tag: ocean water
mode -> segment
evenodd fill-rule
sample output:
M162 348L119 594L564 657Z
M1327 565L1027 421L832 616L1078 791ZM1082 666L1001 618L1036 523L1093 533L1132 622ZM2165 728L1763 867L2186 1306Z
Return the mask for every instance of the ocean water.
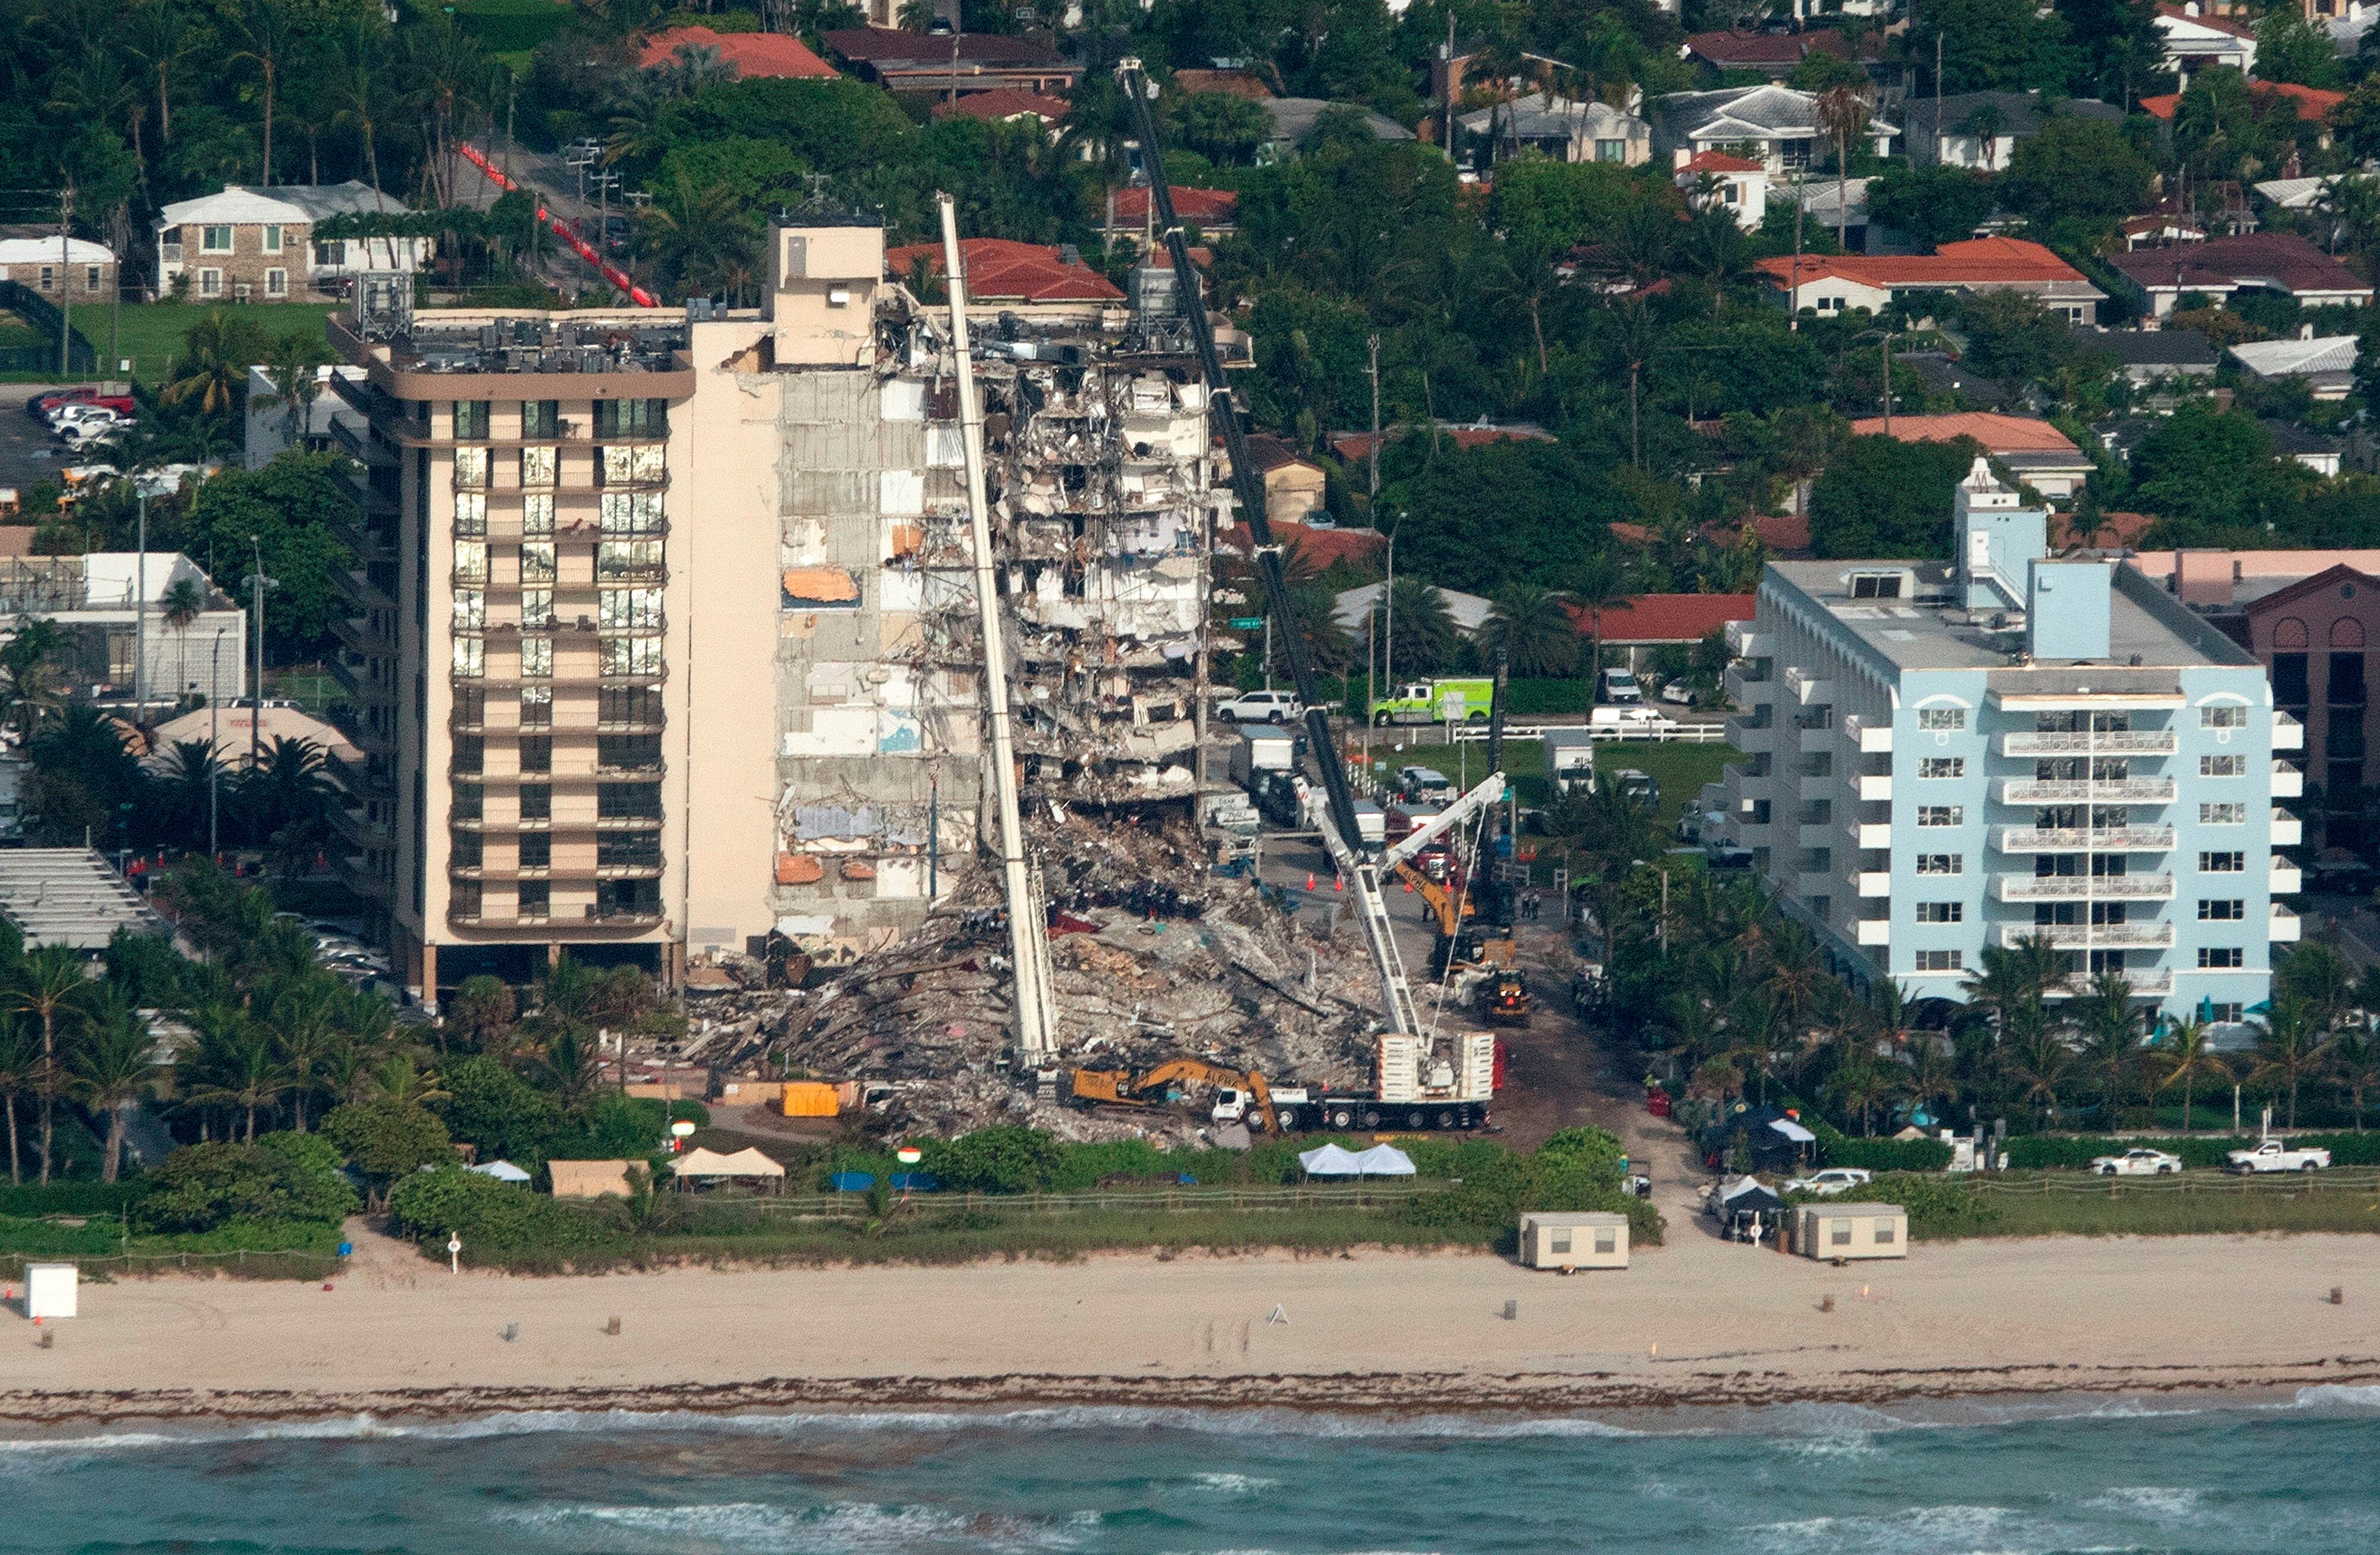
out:
M1645 1550L1801 1555L2048 1551L2331 1552L2380 1550L2380 1389L2318 1388L2256 1405L2093 1401L1883 1410L1822 1404L1610 1420L1441 1417L1401 1422L1262 1410L1238 1414L1098 1409L854 1416L518 1415L421 1427L358 1420L205 1431L120 1429L0 1443L0 1551L337 1551L489 1555L1031 1552L1308 1552Z

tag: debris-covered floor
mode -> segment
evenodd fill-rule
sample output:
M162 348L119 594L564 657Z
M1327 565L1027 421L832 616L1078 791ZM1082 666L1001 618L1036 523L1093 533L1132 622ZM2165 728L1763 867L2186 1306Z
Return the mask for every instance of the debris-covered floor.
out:
M1253 881L1211 874L1206 849L1188 822L1076 818L1039 822L1033 838L1056 919L1050 944L1062 1045L1061 1063L1139 1069L1181 1055L1262 1073L1274 1084L1366 1084L1379 985L1352 932L1329 941L1322 921L1264 900ZM895 1096L869 1117L891 1131L961 1132L998 1122L1026 1122L1073 1139L1147 1135L1187 1142L1202 1123L1203 1107L1158 1112L1076 1112L1008 1073L1010 1003L1008 945L995 870L974 870L921 929L801 991L765 990L759 962L730 963L737 989L696 998L686 1060L755 1076L787 1072L890 1084Z

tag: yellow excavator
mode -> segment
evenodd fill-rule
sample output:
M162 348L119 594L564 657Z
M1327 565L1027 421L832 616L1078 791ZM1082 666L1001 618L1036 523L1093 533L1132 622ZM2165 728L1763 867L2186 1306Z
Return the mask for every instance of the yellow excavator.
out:
M1070 1099L1078 1107L1112 1106L1148 1111L1167 1106L1190 1089L1206 1087L1245 1090L1254 1099L1267 1132L1279 1134L1279 1123L1269 1085L1261 1073L1240 1071L1194 1059L1174 1059L1135 1075L1127 1070L1073 1069L1069 1078Z
M1397 877L1423 898L1442 937L1451 938L1457 932L1460 921L1474 917L1477 910L1475 902L1466 893L1460 897L1445 884L1432 879L1408 860L1400 860L1393 866Z

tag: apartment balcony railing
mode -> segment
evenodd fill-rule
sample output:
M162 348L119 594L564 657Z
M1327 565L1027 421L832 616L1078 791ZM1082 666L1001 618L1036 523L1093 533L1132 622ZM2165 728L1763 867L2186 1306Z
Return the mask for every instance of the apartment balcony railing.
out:
M2299 818L2277 806L2270 810L2270 844L2275 846L2296 846L2301 844L2303 836L2302 824Z
M1767 674L1740 664L1730 664L1722 674L1722 689L1730 702L1738 706L1746 706L1763 699L1772 682Z
M1758 658L1769 656L1772 647L1771 635L1755 630L1754 623L1738 621L1730 623L1725 629L1725 641L1731 656L1738 658Z
M1861 918L1855 922L1855 942L1863 946L1888 945L1890 941L1890 921L1887 918Z
M1831 702L1836 683L1800 666L1787 666L1782 674L1783 685L1798 703L1804 705Z
M2176 892L2175 878L2168 874L2131 874L2119 876L2027 876L2003 874L1993 877L1992 895L2002 902L2123 901L2160 901L2172 899Z
M2272 746L2273 750L2301 750L2304 747L2305 731L2301 721L2284 711L2276 711L2273 717Z
M2301 938L2301 921L2298 914L2277 902L2271 906L2268 939L2273 942L2296 942Z
M2169 852L2175 844L2175 828L2168 826L2088 828L2050 828L2006 826L1995 829L1997 848L2004 853L2082 852Z
M2174 780L2159 778L2131 778L2120 780L2053 780L2012 778L2002 781L2002 803L2015 805L2070 803L2130 804L2168 804L2173 802L2179 790Z
M2064 733L2007 733L2000 735L2001 754L2011 757L2033 757L2089 754L2139 756L2169 756L2178 749L2178 736L2173 731L2096 731Z
M2271 763L2271 796L2276 798L2290 798L2302 796L2304 790L2303 771L2292 763L2276 759Z
M1875 721L1854 714L1844 716L1841 722L1846 735L1862 754L1889 754L1893 747L1893 729L1888 721Z
M2168 971L2159 970L2123 968L2117 973L2128 983L2133 997L2165 997L2172 991L2172 976ZM2044 991L2050 998L2086 997L2094 992L2094 974L2076 974L2061 981L2050 984Z
M2175 933L2172 924L2159 922L2132 924L2058 924L2046 925L2013 923L1997 925L1998 943L2012 949L2022 942L2037 937L2058 949L2168 948L2174 944Z
M2270 866L2268 889L2273 895L2300 894L2303 889L2301 872L2296 865L2277 857Z

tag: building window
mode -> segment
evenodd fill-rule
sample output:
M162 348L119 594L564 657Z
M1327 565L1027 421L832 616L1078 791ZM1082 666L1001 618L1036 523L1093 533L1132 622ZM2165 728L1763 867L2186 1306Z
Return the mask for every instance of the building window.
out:
M485 721L485 688L458 688L455 693L452 718L454 725L458 728L484 726Z
M223 273L220 269L203 268L199 273L199 294L203 297L220 297L223 290Z
M548 832L530 832L522 833L518 840L519 866L524 869L543 869L551 867L552 837Z
M1897 1231L1895 1222L1888 1219L1879 1219L1873 1222L1872 1242L1878 1246L1895 1245Z
M454 835L450 840L449 861L451 867L472 869L481 867L484 861L484 849L482 834L475 832L464 832Z
M485 641L480 637L458 637L453 640L453 674L462 678L480 678L485 675Z
M2200 899L2197 904L2197 917L2202 921L2220 921L2243 920L2246 917L2244 901L2240 899Z
M598 463L601 482L606 488L659 483L665 477L664 448L653 443L605 445L600 449Z
M1917 776L1921 779L1959 779L1963 777L1964 761L1962 757L1935 757L1920 759Z
M662 642L658 637L640 636L637 637L607 637L600 639L599 672L605 676L650 676L661 674L662 665Z
M1963 824L1963 806L1920 806L1916 813L1916 824L1921 827L1954 827Z
M1963 855L1937 853L1916 855L1915 872L1920 875L1958 875L1962 873Z
M1920 708L1918 714L1918 725L1921 730L1934 732L1964 730L1966 726L1966 711L1963 708Z
M524 820L550 820L552 813L552 789L549 784L525 784L519 789L520 814Z
M463 920L475 920L482 916L482 886L477 880L455 882L451 888L450 917Z
M486 625L486 591L479 589L458 589L455 591L453 604L454 628L459 631L482 631Z
M455 772L476 774L484 771L484 741L482 735L458 736L454 743L453 757L453 768Z
M524 626L551 626L558 624L554 607L553 591L551 588L527 588L522 590L520 618Z
M2329 706L2361 708L2366 704L2368 696L2364 672L2364 655L2361 650L2352 652L2334 652L2330 654L2325 701Z
M522 736L518 743L519 766L522 772L550 772L552 769L552 741L550 735Z
M1597 139L1595 144L1595 160L1604 163L1624 163L1626 159L1627 142L1624 139Z
M524 881L518 883L518 917L522 919L544 919L550 913L551 891L550 882L543 881Z
M1962 951L1955 949L1946 950L1922 950L1915 953L1915 970L1919 972L1953 972L1962 970Z
M478 784L458 784L452 789L452 819L460 821L479 821L484 818L484 789Z
M553 582L557 576L556 546L552 541L524 541L520 547L520 577L525 581Z
M458 538L483 541L487 533L487 499L484 492L467 492L455 493L455 532Z
M1902 576L1900 572L1854 574L1851 580L1853 599L1896 599L1901 596Z
M1956 901L1921 902L1916 905L1916 921L1922 924L1946 924L1958 923L1963 921L1963 903Z
M461 447L455 450L453 461L454 483L458 490L481 491L489 485L490 450L484 447Z
M661 495L657 492L607 492L601 497L600 516L601 532L604 537L640 538L661 535L663 526Z
M489 436L491 404L486 401L457 401L453 406L454 437L459 440L485 439Z
M2207 1007L2209 1012L2208 1019L2210 1024L2239 1024L2243 1018L2244 1007L2242 1002L2210 1002Z
M227 254L233 252L233 228L227 225L202 226L201 252Z
M457 581L484 583L488 577L488 545L484 540L458 539L454 542L455 562L454 570Z
M2309 705L2308 656L2303 652L2277 652L2274 658L2272 672L2273 695L2277 705L2285 708L2301 709Z
M262 251L269 254L279 254L283 248L283 226L273 224L268 224L261 226Z
M604 832L598 838L598 867L658 867L661 863L660 836L657 831Z
M661 578L663 574L663 542L660 541L607 541L598 543L595 573L599 579Z
M520 484L525 488L552 487L556 482L558 456L558 450L552 447L523 448L520 453Z
M2199 819L2202 825L2229 825L2244 823L2246 819L2246 805L2239 802L2202 803L2199 808Z
M554 534L555 499L551 493L528 493L522 498L522 531L525 538L531 539L550 538Z
M600 437L613 436L660 438L667 435L667 401L657 397L622 400L598 400L594 402L595 434Z
M553 638L542 636L525 636L520 643L521 673L525 678L550 679L553 673Z
M659 727L663 717L659 688L650 687L599 687L598 718L600 727Z
M559 402L555 400L521 402L522 438L527 439L554 439L559 437Z
M662 626L662 590L656 588L605 589L599 593L599 626L605 630L658 629Z
M598 784L598 814L606 819L659 819L662 815L660 784L640 783L609 783Z
M2200 947L2197 952L2197 965L2200 969L2239 969L2244 967L2244 950L2240 947Z
M2200 723L2203 728L2216 729L2244 728L2246 722L2247 708L2237 704L2218 704L2203 707L2200 711Z
M87 293L97 293L102 287L102 267L94 265L85 267L85 289Z
M2204 778L2230 778L2245 775L2246 757L2240 755L2208 755L2200 757L2200 775Z
M2199 854L2199 869L2202 872L2214 873L2219 872L2231 873L2245 872L2245 854L2241 851L2211 851Z
M521 687L521 725L526 728L536 727L551 727L552 721L552 689L551 686L533 685Z
M265 271L265 295L270 298L285 298L288 295L287 273L286 269L274 268Z
M319 269L333 269L345 268L345 240L322 240L312 244L314 266Z

